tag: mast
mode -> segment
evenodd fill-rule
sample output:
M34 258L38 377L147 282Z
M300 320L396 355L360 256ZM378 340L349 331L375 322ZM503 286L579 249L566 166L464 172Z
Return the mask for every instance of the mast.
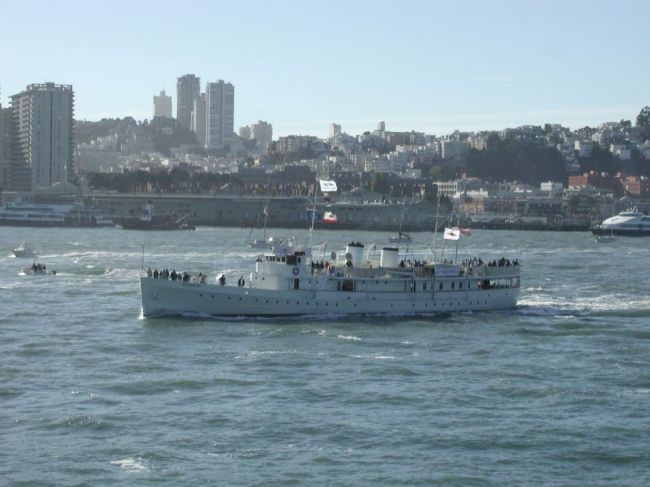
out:
M264 208L263 213L264 211L264 220L263 237L265 243L267 240L267 230L268 210L268 200Z
M458 236L458 240L456 240L455 256L454 263L457 263L458 251L458 250L460 239L461 232L460 231L460 198L459 201L457 211L457 226L459 234Z
M309 248L311 251L312 244L312 240L315 222L316 202L316 198L318 190L319 180L318 182L318 178L315 182L314 191L313 205L311 219L311 223L309 233Z
M441 192L437 191L437 197L436 214L434 226L434 235L433 248L433 252L434 264L436 260L436 247L437 233L438 225L439 211L440 197L440 193Z

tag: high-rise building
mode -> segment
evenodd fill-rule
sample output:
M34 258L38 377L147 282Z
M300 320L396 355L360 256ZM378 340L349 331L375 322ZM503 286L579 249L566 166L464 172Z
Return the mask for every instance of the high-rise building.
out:
M332 123L329 128L329 138L332 139L341 134L341 126L340 124Z
M200 94L200 78L195 76L194 74L187 74L177 79L177 110L176 117L180 125L186 129L191 130L192 118L192 113L194 105L194 101Z
M200 94L194 101L192 116L192 124L191 128L196 134L197 140L201 146L205 147L206 143L206 94Z
M3 108L0 102L0 190L9 188L10 178L10 148L9 144L10 124L10 118L11 112L9 108Z
M57 85L53 83L28 85L25 91L11 97L11 131L10 136L11 152L10 185L11 189L27 191L47 187L59 182L68 182L73 174L73 129L74 95L72 85Z
M162 90L158 96L153 96L154 110L154 118L158 117L165 118L172 118L172 97L165 94L165 90Z
M230 83L220 80L214 83L208 83L206 86L206 118L207 122L206 126L207 136L206 146L209 148L219 148L231 143L234 135L234 86Z
M272 126L270 123L263 121L259 121L252 125L251 136L257 143L257 147L268 146L272 143Z

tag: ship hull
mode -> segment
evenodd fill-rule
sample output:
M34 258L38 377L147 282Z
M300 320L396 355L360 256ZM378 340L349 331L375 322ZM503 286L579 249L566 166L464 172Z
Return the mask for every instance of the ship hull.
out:
M353 292L305 290L272 290L244 287L225 286L140 277L143 317L171 316L169 315L226 317L243 316L277 316L324 315L412 315L456 312L512 309L516 307L519 288L460 290L443 292L430 290L426 292Z
M18 220L2 219L0 222L0 226L29 227L45 227L68 228L88 228L111 227L115 225L112 223L100 223L87 221L87 222L57 221L27 220Z
M178 223L174 221L164 219L149 221L143 221L139 219L133 219L125 218L120 221L120 226L125 230L151 230L155 231L164 230L192 230L195 228L190 225Z
M609 235L620 236L637 237L641 237L650 236L650 228L644 229L621 229L623 228L615 229L617 228L612 229L600 228L596 227L591 229L594 235Z

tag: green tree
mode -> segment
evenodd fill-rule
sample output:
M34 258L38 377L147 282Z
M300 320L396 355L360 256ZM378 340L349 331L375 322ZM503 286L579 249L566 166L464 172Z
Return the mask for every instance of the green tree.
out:
M650 106L645 106L638 115L636 119L636 126L640 137L642 141L650 140Z
M389 179L387 175L382 173L375 173L372 180L370 190L386 195L389 194L391 188Z

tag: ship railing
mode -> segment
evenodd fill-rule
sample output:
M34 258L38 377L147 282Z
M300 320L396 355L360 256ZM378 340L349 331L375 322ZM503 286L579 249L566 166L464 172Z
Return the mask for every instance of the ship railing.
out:
M473 267L463 267L463 274L470 276L484 276L488 277L509 276L518 276L521 272L521 265L499 266L489 266L484 264L484 265Z

